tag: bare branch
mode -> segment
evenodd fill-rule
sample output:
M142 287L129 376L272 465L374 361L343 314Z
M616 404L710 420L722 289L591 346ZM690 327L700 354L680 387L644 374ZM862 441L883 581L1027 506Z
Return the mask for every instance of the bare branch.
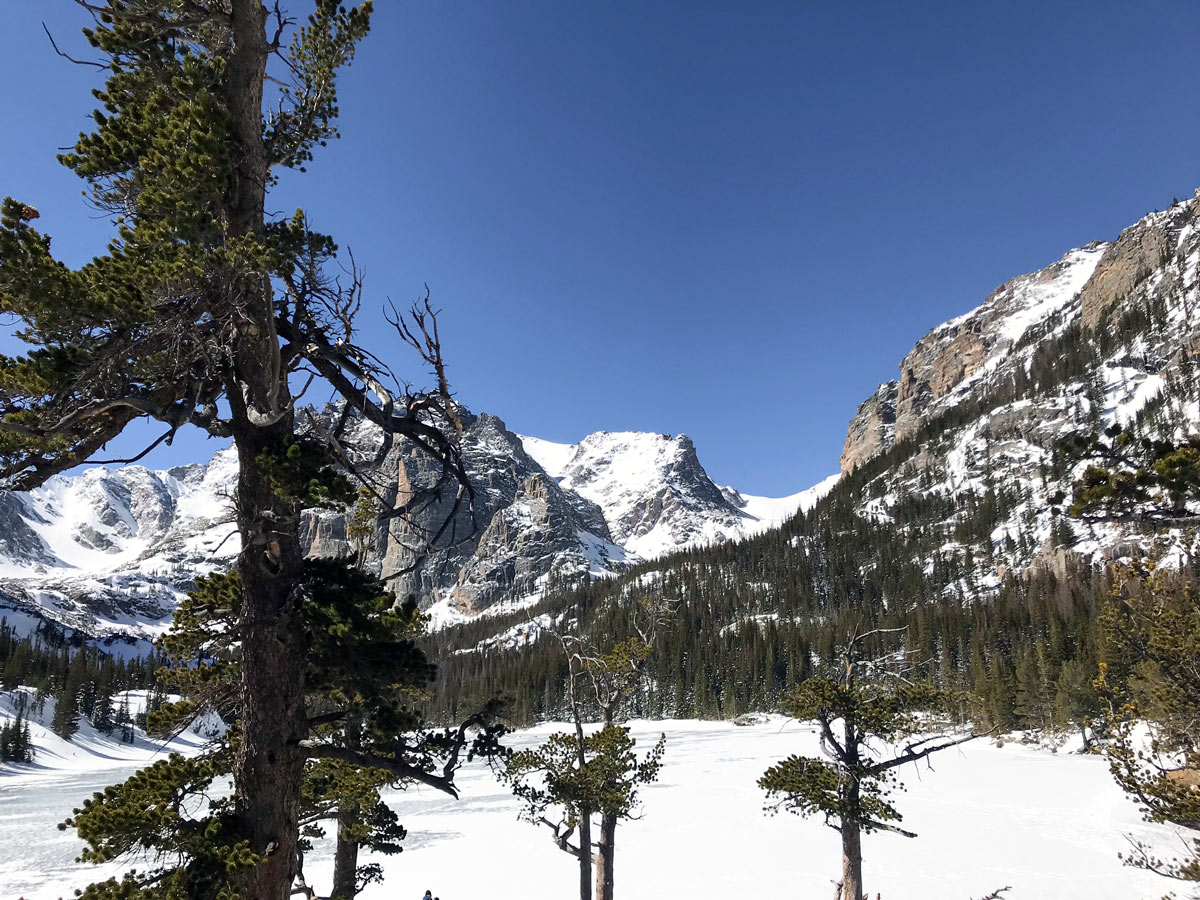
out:
M88 460L89 464L94 465L119 465L135 463L139 461L165 441L170 444L171 440L176 432L176 428L171 428L136 455L132 457L119 459L97 460Z
M110 68L108 65L94 61L76 59L63 51L59 48L52 34L45 23L46 22L42 22L42 27L50 42L53 49L56 54L74 64L94 67L103 70Z
M399 779L411 780L419 782L449 795L457 799L459 795L452 779L425 771L397 758L304 739L298 743L309 759L334 759L366 768L374 768L390 772Z
M864 829L879 830L894 833L909 838L916 838L918 835L914 832L908 831L886 822L870 820L862 822Z
M873 774L885 771L910 762L915 762L942 750L965 743L991 733L990 731L983 733L972 733L953 740L946 740L939 744L932 744L919 750L910 749L895 758L881 762L869 767L869 771ZM925 740L918 743L927 743Z

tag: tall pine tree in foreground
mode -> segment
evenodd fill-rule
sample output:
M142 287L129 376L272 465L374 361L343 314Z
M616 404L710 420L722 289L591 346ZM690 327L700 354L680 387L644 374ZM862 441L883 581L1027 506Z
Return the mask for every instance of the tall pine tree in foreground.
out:
M379 866L358 866L359 846L385 853L398 852L405 832L378 794L384 786L419 783L457 797L453 776L460 763L480 752L495 753L497 732L487 709L453 729L429 730L413 707L427 692L435 672L416 642L425 622L412 600L397 607L381 581L339 560L308 560L303 568L307 602L302 609L307 638L305 710L313 733L302 745L306 757L299 817L303 829L302 850L323 834L322 822L337 822L334 878L330 898L349 900L380 875ZM245 847L227 826L235 812L229 799L219 799L202 808L195 802L214 780L229 775L241 734L239 672L243 662L238 610L244 603L244 591L238 573L206 577L180 606L165 644L174 664L161 675L187 698L163 705L148 721L153 734L177 733L211 710L234 724L199 759L173 755L85 802L67 823L89 844L83 859L100 863L134 855L151 866L85 890L84 898L116 898L137 890L136 896L217 896L236 887L229 871L246 864ZM303 853L298 855L295 894L317 896L303 873Z
M354 317L362 298L359 277L337 278L334 240L310 229L302 212L285 221L266 216L266 197L280 168L303 169L317 148L336 135L337 71L349 63L369 27L370 1L349 9L329 0L313 0L293 18L280 5L244 0L75 0L93 19L87 34L102 79L93 125L60 160L88 183L92 204L111 215L114 231L106 252L77 270L54 259L33 198L4 200L0 210L0 311L16 319L30 352L0 359L0 474L6 487L29 490L66 469L92 460L135 419L158 422L163 432L146 450L190 426L235 442L239 467L234 508L240 537L237 670L238 734L229 751L235 792L214 824L225 852L214 864L224 880L200 889L144 885L120 896L217 896L285 900L297 873L303 775L314 728L306 712L306 586L299 524L303 509L337 497L334 464L344 459L346 415L325 427L298 417L292 377L314 373L385 435L384 453L399 436L435 459L436 483L418 484L395 505L400 515L421 507L446 488L467 499L471 493L457 450L458 425L445 380L435 319L427 304L411 326L395 318L398 331L431 368L437 389L413 395L355 341ZM222 763L197 759L171 774L179 793L194 790ZM165 832L183 826L166 815L153 826ZM174 839L189 842L198 836L180 830Z

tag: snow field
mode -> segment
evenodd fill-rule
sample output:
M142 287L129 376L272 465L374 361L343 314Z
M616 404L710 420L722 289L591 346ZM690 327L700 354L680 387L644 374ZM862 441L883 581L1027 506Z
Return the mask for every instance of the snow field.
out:
M191 729L166 744L148 737L140 728L134 728L134 741L126 744L120 740L120 727L108 735L100 734L85 717L80 716L78 730L69 742L61 738L50 729L55 710L55 698L47 698L39 716L33 711L34 692L26 687L0 692L0 725L16 718L19 703L18 694L25 693L27 706L25 715L35 749L35 758L32 764L0 764L0 799L7 785L39 777L58 777L65 772L90 773L99 770L147 765L172 752L188 754L197 752L208 740ZM113 698L114 714L125 699L132 717L145 710L149 692L141 689L117 692ZM204 718L193 728L202 731L218 726L216 721ZM0 898L6 898L1 889Z
M887 833L864 836L866 887L886 900L969 900L1010 884L1006 900L1155 900L1172 887L1156 876L1124 867L1116 857L1130 833L1167 851L1177 844L1169 828L1147 825L1110 779L1103 759L1009 744L999 748L983 739L932 757L932 768L907 766L901 773L906 789L896 796L906 827L920 834L915 841ZM840 870L839 835L819 822L788 814L766 815L756 780L768 766L792 753L818 753L814 729L776 717L749 727L698 721L633 722L633 731L645 749L665 730L668 750L660 782L643 790L643 817L618 827L616 885L621 900L684 897L706 900L739 897L829 899ZM547 830L517 820L517 804L483 762L472 763L460 772L461 801L420 786L387 795L409 832L402 855L379 858L387 879L362 893L363 900L419 897L428 888L443 900L556 900L572 897L578 878L574 860L551 845ZM81 800L157 756L143 739L118 758L115 743L83 735L78 756L40 754L38 767L1 774L0 778L0 897L52 900L119 869L76 864L79 840L55 827ZM332 872L332 844L325 841L305 862L310 883L327 886ZM538 742L562 726L542 725L509 737L513 747Z
M1169 829L1147 825L1111 780L1104 759L1007 744L1000 749L982 739L932 757L932 768L907 766L901 776L907 789L896 797L906 827L919 833L915 841L887 833L864 836L865 886L884 900L968 900L1011 884L1006 900L1128 900L1160 898L1171 886L1156 876L1124 867L1117 858L1129 832L1170 850L1174 839ZM840 837L820 822L784 813L768 817L756 780L768 766L792 753L818 754L816 734L809 726L774 718L762 724L740 728L727 723L685 721L632 723L643 749L665 730L668 745L660 782L643 790L643 818L618 827L615 880L621 900L683 897L705 900L739 897L829 899L840 870ZM517 821L517 804L482 764L472 764L458 776L463 798L457 802L422 787L388 796L410 833L404 854L381 860L387 880L360 895L366 900L418 897L428 888L443 900L570 898L578 878L575 861L551 845L548 829ZM332 870L331 848L323 847L305 866L318 885L327 883ZM513 746L537 742L561 726L543 725L510 738Z

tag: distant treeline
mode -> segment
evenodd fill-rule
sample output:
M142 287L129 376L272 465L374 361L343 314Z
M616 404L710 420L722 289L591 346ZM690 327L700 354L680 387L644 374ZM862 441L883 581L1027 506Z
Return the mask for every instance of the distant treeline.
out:
M21 727L26 729L29 716L42 719L47 700L54 700L51 727L56 734L69 740L78 728L80 715L86 718L100 733L111 734L119 730L123 740L132 741L134 725L144 725L145 714L166 700L157 682L156 673L165 660L159 655L139 655L129 659L121 659L88 644L73 645L56 631L45 629L35 634L22 636L4 619L0 619L0 688L11 692L20 687L32 689L32 700L26 691L15 695ZM133 713L124 694L131 690L150 691L147 706ZM11 749L4 751L4 736L0 733L0 759L17 759L23 757ZM16 720L7 723L10 730Z

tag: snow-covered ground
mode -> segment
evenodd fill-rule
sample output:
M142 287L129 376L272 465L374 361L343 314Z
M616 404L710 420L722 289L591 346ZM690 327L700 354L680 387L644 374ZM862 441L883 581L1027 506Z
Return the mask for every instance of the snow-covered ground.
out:
M29 724L31 740L35 748L34 763L26 765L0 763L0 797L4 796L4 788L16 780L45 775L57 777L63 773L87 773L147 764L170 752L193 753L206 743L207 738L190 729L166 744L150 738L139 728L133 727L133 742L122 742L120 727L106 735L96 730L86 718L80 716L78 730L69 742L61 738L49 728L54 716L55 700L47 697L40 711L34 708L34 692L26 688L0 692L0 726L16 718L21 694L25 696L24 718ZM136 716L146 708L148 691L140 690L118 691L113 700L114 713L124 702L131 716ZM221 727L218 721L203 719L194 727L202 733ZM0 899L6 895L0 890Z
M886 834L864 837L866 888L886 900L970 900L1011 884L1005 900L1152 900L1172 887L1151 874L1123 867L1117 857L1129 833L1171 849L1171 831L1142 823L1135 808L1112 783L1102 759L1009 745L999 748L981 740L934 756L931 769L910 767L902 774L907 788L896 800L917 840ZM758 898L830 898L839 866L839 837L817 821L763 813L763 796L754 783L768 765L792 753L815 753L816 737L807 725L775 719L748 728L712 722L638 722L633 729L644 746L666 731L667 753L660 783L643 790L643 818L619 827L615 885L622 900ZM363 900L417 899L428 888L444 900L536 900L572 897L578 874L572 859L551 845L547 831L516 820L517 805L484 765L475 763L460 772L461 801L422 787L389 796L409 834L402 855L381 858L387 880L364 891ZM0 896L50 900L109 872L72 863L79 847L74 837L53 828L81 799L123 774L111 770L54 777L34 773L0 776L0 882ZM308 858L309 880L327 886L333 862L327 845ZM517 746L541 739L554 728L547 725L513 736Z

